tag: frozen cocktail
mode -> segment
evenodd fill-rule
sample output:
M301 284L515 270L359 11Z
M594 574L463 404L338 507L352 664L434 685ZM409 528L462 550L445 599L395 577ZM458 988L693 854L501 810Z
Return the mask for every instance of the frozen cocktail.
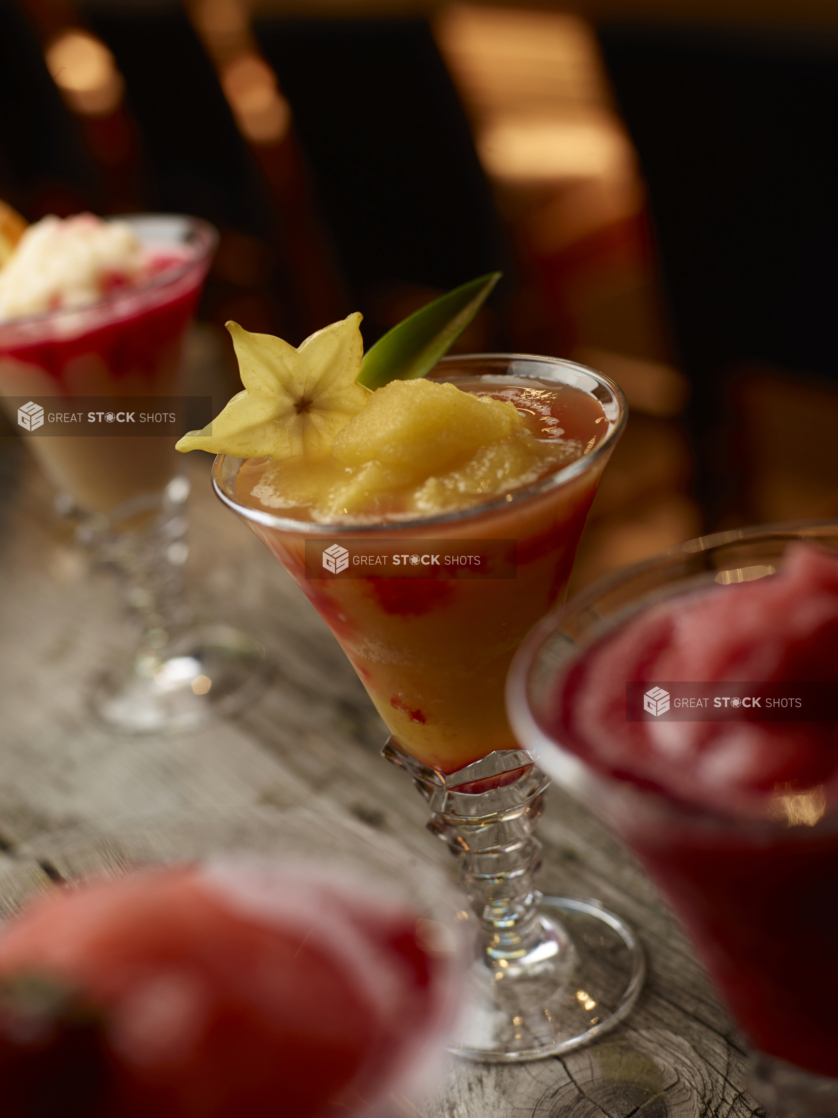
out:
M217 234L205 221L176 215L138 215L105 221L88 214L61 220L49 216L26 230L0 272L0 397L15 421L21 406L45 422L25 439L58 490L69 499L78 524L78 537L100 558L115 564L128 576L130 603L140 611L144 633L128 677L103 681L93 701L97 711L108 723L136 733L193 726L214 709L231 709L255 674L254 649L242 636L216 626L192 631L182 593L181 569L186 557L184 504L190 489L186 478L177 476L178 461L170 434L145 432L141 424L156 416L179 418L173 397L184 396L182 348L212 257ZM91 407L106 431L117 430L123 416L133 425L129 434L84 433ZM46 425L53 414L83 421L78 433L54 434Z
M181 351L185 331L194 313L215 245L215 231L197 219L166 215L138 215L105 222L89 214L62 220L50 217L28 228L0 273L0 396L31 399L57 412L85 411L78 401L95 396L117 402L133 397L170 397L182 394ZM86 512L107 513L142 493L160 493L176 472L170 439L162 435L135 437L58 435L28 438L28 442L56 486Z
M809 1095L815 1083L824 1104L838 1102L838 1038L834 1018L838 995L838 727L833 707L838 685L838 529L824 524L799 529L755 530L709 538L603 581L535 630L520 652L510 682L510 711L516 733L548 774L586 799L630 845L673 904L730 1011L762 1057L754 1087L770 1108L819 1114ZM632 706L635 687L663 704L638 717ZM831 1088L816 1084L817 1076L833 1080Z
M564 595L585 517L623 421L618 391L599 375L570 363L548 358L488 356L444 359L427 379L394 380L371 392L356 382L363 349L356 314L308 339L299 350L268 350L262 336L232 328L244 381L260 386L234 399L206 436L190 436L179 445L237 453L216 464L215 481L219 496L246 520L291 573L335 633L400 747L428 767L449 774L494 751L515 748L503 710L502 687L512 654L531 625ZM319 540L348 552L361 543L369 559L401 545L404 569L420 560L410 543L439 554L438 562L399 578L400 570L352 565L345 578L330 578L319 561L312 570L310 545ZM455 541L479 559L479 568L459 566L445 549ZM284 379L271 400L257 393L278 368ZM236 406L250 408L236 421Z
M581 530L612 443L615 419L595 375L546 359L455 358L442 362L429 381L395 382L379 393L338 437L333 457L303 471L300 463L245 462L225 493L298 582L338 638L399 746L424 764L449 774L495 750L516 748L503 709L503 685L512 654L532 624L564 595ZM314 577L306 562L306 541L325 536L351 551L361 543L367 555L400 541L402 554L439 554L439 565L422 568L423 578L384 577L371 565L368 577L332 579ZM477 568L458 564L446 545L452 540L481 563Z
M564 597L575 551L597 484L622 427L624 414L619 390L599 374L568 362L542 357L485 355L442 359L423 379L392 379L370 391L357 381L363 350L356 314L308 339L299 349L231 326L245 388L205 433L190 435L179 446L225 452L215 461L214 484L221 499L244 518L301 586L344 648L392 735L384 754L412 774L434 810L431 826L462 860L465 883L480 921L480 954L469 1015L457 1051L480 1060L527 1060L565 1050L615 1023L637 996L641 967L632 936L617 919L594 906L561 915L586 921L578 942L608 943L617 962L602 986L557 923L542 916L533 880L539 846L532 834L546 781L516 744L505 716L502 687L512 656L532 623ZM579 988L597 990L595 1021L574 996Z

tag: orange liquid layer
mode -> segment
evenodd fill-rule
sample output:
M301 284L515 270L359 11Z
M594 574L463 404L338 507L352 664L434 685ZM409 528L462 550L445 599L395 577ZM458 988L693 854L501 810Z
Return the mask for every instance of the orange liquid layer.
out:
M429 579L306 579L304 535L248 522L289 571L329 625L359 675L390 732L404 750L423 763L450 773L496 750L517 748L504 709L504 684L512 656L533 624L564 597L579 538L604 465L605 455L583 473L550 491L495 509L436 526L400 528L396 519L382 524L382 539L427 542L451 540L508 540L518 576L505 579L446 577L446 569ZM528 389L509 377L456 382L459 387L513 401L534 434L541 438L573 440L578 446L577 459L605 436L609 428L600 403L573 387L537 381ZM237 498L246 505L262 507L250 494L266 469L263 459L243 464L237 480ZM352 549L352 532L339 535L341 545ZM303 519L306 510L282 510L282 515ZM368 544L375 534L356 537Z

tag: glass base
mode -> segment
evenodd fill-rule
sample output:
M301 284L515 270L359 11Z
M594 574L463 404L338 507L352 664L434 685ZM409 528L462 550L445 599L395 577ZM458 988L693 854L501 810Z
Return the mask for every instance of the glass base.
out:
M472 966L466 993L467 1003L452 1053L481 1062L522 1062L560 1054L587 1043L614 1028L630 1012L642 987L645 971L642 949L628 926L595 901L557 897L544 897L539 907L544 936L531 957L522 959L520 965L503 967L482 957Z
M450 1050L463 1057L484 1062L521 1062L552 1056L585 1044L613 1028L632 1010L646 974L642 948L630 928L596 901L542 896L532 883L540 862L540 845L533 832L543 807L543 794L549 782L523 750L496 751L455 772L447 774L416 761L391 738L382 752L387 759L407 771L431 808L430 830L444 840L461 865L461 885L471 901L478 955L471 971L457 1042ZM472 918L463 910L462 920Z
M193 629L157 650L147 647L140 649L127 676L105 678L94 692L92 705L95 715L111 729L126 733L139 734L190 730L213 718L231 715L256 698L270 679L271 671L263 647L245 634L224 625L208 625Z
M749 1078L749 1090L766 1109L773 1118L838 1118L838 1078L826 1077L797 1067L775 1057L757 1053Z

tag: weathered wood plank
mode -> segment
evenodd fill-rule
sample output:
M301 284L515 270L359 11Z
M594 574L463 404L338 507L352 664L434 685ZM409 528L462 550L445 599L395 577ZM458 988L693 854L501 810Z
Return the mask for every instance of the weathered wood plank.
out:
M23 857L13 857L6 855L0 855L0 919L5 919L12 915L31 896L51 887L52 883L50 878L43 868L35 859Z

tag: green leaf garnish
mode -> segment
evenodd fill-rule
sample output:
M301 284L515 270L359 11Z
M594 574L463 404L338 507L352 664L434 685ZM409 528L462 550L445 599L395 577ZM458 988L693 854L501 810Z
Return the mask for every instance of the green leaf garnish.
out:
M462 285L427 305L398 324L374 344L364 356L357 383L374 390L396 379L404 380L424 377L437 363L472 320L500 278L502 272L493 272Z

